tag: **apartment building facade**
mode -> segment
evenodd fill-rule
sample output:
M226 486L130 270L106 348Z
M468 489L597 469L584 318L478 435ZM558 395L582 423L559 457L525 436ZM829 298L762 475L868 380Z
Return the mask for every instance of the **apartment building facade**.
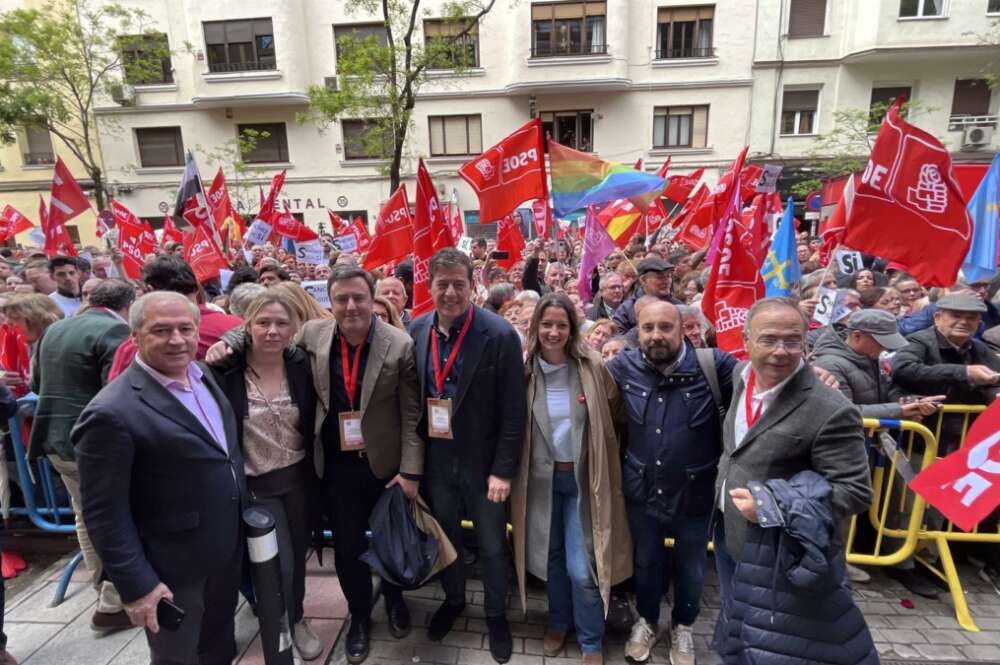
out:
M478 204L473 193L456 174L461 164L539 113L555 139L607 159L630 163L641 157L652 171L670 155L677 173L703 167L712 181L749 139L749 125L744 121L751 103L753 50L747 34L754 21L755 7L742 0L693 3L670 0L596 0L510 3L500 0L468 39L475 66L461 72L436 70L419 94L407 153L424 158L443 196L456 192L470 223L478 220ZM295 118L307 109L307 88L337 77L337 36L379 30L378 16L347 14L342 3L300 0L278 3L253 0L198 3L187 0L127 0L148 13L173 52L160 80L135 82L117 99L104 99L95 110L101 127L101 145L114 195L137 213L156 222L172 205L186 150L193 150L207 182L220 164L211 158L229 152L239 132L250 129L266 134L246 160L253 171L242 178L240 206L255 211L259 187L282 169L288 170L284 193L290 208L314 228L327 219L325 208L372 219L390 194L388 180L356 141L361 119L346 118L325 128ZM419 38L432 38L440 32L441 1L429 0L418 24ZM415 160L404 163L404 180L412 193Z
M499 1L466 39L474 66L463 71L435 70L418 97L403 172L411 193L416 156L425 160L444 199L455 191L469 222L479 221L476 197L455 172L461 164L537 114L556 141L626 164L642 157L651 171L670 156L674 173L704 168L711 183L747 143L753 160L782 162L790 174L804 165L815 137L834 128L834 109L860 108L904 94L922 105L918 123L946 141L959 160L984 161L999 145L994 130L1000 98L983 83L998 48L980 43L994 16L1000 16L1000 0L716 0L599 0ZM327 219L325 209L372 219L389 195L387 178L359 144L363 120L345 117L325 128L296 119L307 107L306 89L337 78L337 36L376 34L381 28L379 16L347 13L343 4L308 0L197 3L190 0L126 0L149 13L172 53L159 80L133 81L117 99L104 99L95 110L101 129L101 147L114 195L155 224L171 207L187 149L193 150L207 182L244 129L266 134L246 160L252 171L239 178L223 163L241 209L255 211L260 187L283 168L288 170L284 194L290 208L314 228ZM417 31L418 39L432 39L441 32L441 0L425 0Z

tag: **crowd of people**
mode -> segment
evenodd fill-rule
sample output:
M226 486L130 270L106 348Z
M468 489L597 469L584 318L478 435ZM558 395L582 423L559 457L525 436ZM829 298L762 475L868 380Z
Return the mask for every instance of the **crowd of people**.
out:
M424 498L452 544L473 550L480 566L490 653L501 664L512 657L508 617L512 566L523 609L529 576L545 583L549 605L543 653L558 656L573 633L585 664L604 663L605 622L614 599L635 598L626 658L645 663L657 641L668 642L672 665L695 664L692 626L699 615L711 541L723 599L713 645L726 663L792 663L810 660L802 644L831 663L876 663L879 658L849 589L870 575L845 563L845 522L873 501L862 417L918 420L936 415L944 403L989 404L1000 385L1000 312L993 303L1000 281L926 290L902 267L871 256L854 275L819 265L819 240L801 235L798 249L804 275L793 296L758 300L744 322L746 363L719 349L699 305L707 276L703 257L659 235L637 238L579 279L579 239L533 240L509 269L501 268L491 240L475 239L469 252L441 249L427 265L433 311L413 316L413 264L367 272L354 254L331 251L325 264L309 266L274 245L257 246L236 260L226 281L199 282L173 243L146 259L141 280L124 280L118 252L85 247L84 258L0 250L0 311L5 319L0 410L12 413L14 395L37 394L29 456L48 458L71 497L80 545L98 598L91 626L101 632L144 626L155 665L228 664L235 654L234 614L239 592L254 600L245 575L241 512L254 503L275 516L284 602L296 652L305 660L317 659L324 647L303 615L306 558L318 532L332 531L337 573L350 613L344 648L351 664L366 660L377 601L366 562L368 518L386 487ZM438 575L445 596L426 627L430 640L442 641L465 610L470 561L462 554ZM412 630L403 589L384 580L379 586L390 634L401 639ZM917 594L936 596L935 583L907 560L887 572ZM819 286L840 289L844 315L823 326L814 320ZM1000 557L994 550L969 549L983 576L997 582ZM160 627L156 610L164 598L185 611L180 627ZM943 424L941 454L958 447L962 430ZM299 285L325 280L328 307ZM474 522L474 544L462 536L462 519ZM670 590L670 617L660 617L661 600Z

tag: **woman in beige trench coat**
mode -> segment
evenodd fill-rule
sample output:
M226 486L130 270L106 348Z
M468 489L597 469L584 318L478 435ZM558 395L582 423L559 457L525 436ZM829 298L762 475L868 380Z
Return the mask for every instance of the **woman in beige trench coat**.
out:
M515 567L524 606L526 572L547 581L549 618L543 646L546 656L555 656L562 650L568 631L575 629L585 664L603 664L603 632L611 586L632 576L632 546L621 488L620 458L614 423L621 404L616 384L597 354L582 344L574 304L563 294L550 294L541 299L532 318L528 335L526 369L528 405L525 444L511 496Z

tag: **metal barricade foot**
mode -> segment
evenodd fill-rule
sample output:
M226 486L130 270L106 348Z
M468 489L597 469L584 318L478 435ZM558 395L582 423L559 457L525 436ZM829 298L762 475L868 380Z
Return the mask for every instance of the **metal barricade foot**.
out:
M69 562L64 568L52 601L49 607L56 607L62 603L65 597L68 586L77 567L83 559L83 554L80 550Z

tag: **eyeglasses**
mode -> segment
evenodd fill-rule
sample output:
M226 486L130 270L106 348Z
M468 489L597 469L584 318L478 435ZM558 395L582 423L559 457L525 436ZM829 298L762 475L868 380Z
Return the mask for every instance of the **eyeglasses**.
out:
M763 349L768 350L777 349L780 345L786 350L790 352L797 352L802 350L804 346L804 342L800 339L788 340L766 336L758 338L755 343Z

